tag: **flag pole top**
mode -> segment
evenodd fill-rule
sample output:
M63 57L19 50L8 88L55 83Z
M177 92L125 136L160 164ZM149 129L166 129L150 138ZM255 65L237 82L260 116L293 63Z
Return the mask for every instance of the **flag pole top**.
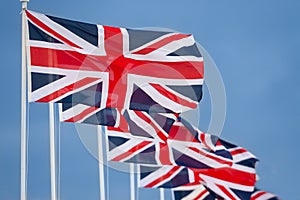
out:
M27 3L30 1L28 0L20 0L20 1L22 4L22 10L26 10L27 8Z

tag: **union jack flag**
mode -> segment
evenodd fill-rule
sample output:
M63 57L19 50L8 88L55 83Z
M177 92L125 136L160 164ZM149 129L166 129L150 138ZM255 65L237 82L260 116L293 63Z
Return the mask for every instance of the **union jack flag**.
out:
M216 194L208 188L203 185L198 185L194 186L184 186L173 189L173 194L174 200L224 200L224 198ZM252 192L245 192L236 190L235 193L239 193L239 196L241 200L279 200L279 198L275 195L268 192L262 191L255 188L256 189Z
M111 161L126 162L130 162L143 164L162 165L171 165L186 166L196 168L214 168L229 167L236 163L245 162L246 158L248 163L253 165L257 161L256 157L249 152L240 147L233 145L214 136L204 133L197 129L193 133L182 123L178 120L175 114L156 113L152 114L143 111L127 110L121 116L123 116L119 127L106 127L106 133L108 137L109 145L108 157Z
M257 160L251 153L240 147L238 147L222 140L216 143L222 143L228 150L232 156L232 165L230 166L218 168L193 168L181 166L164 166L160 167L156 166L140 166L140 181L139 183L140 187L144 187L157 188L157 187L168 188L199 186L199 184L202 184L217 195L225 199L250 199L250 195L254 190L254 186L256 179L255 164ZM218 146L217 144L214 150L217 150ZM200 136L201 139L206 137ZM189 152L185 153L189 155Z
M166 165L175 165L192 167L197 168L217 168L227 166L231 166L233 162L238 163L247 157L253 163L257 162L257 158L245 149L229 143L212 135L204 133L187 122L176 114L168 113L151 113L143 111L131 110L104 109L91 107L90 113L80 112L90 106L79 104L74 106L63 103L62 121L83 123L108 126L105 131L109 141L109 147L108 156L111 161L140 163L141 164Z
M225 165L229 166L233 163L239 163L246 162L254 166L257 160L255 156L245 149L236 145L232 144L213 135L204 133L176 114L152 113L142 111L130 110L123 110L123 113L116 109L102 109L80 104L74 106L64 103L61 115L62 121L111 126L106 128L106 132L110 142L110 150L108 154L111 160L125 162L135 162L143 164L153 164L160 165L165 164L185 166L197 168L220 167ZM122 149L131 149L130 154ZM83 112L86 110L90 110L90 112Z
M31 11L26 11L29 31L30 77L31 82L29 90L29 102L52 102L79 103L101 108L125 108L139 110L150 110L162 112L173 112L177 113L197 107L202 95L203 73L203 59L192 35L188 34L121 28L91 24L64 19L46 15Z
M256 180L256 176L255 171L253 168L236 164L231 167L227 167L215 169L201 169L189 168L181 166L164 166L160 167L146 166L140 166L140 170L139 187L150 188L170 188L187 187L203 185L213 192L217 195L225 199L239 200L240 199L250 199L251 192L254 191L254 187ZM245 198L246 194L248 196Z

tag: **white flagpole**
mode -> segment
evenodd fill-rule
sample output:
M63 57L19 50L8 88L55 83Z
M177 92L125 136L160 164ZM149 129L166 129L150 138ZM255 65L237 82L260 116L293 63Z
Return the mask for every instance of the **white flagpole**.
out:
M164 189L162 188L158 189L160 190L160 200L164 200Z
M138 200L139 198L139 188L140 182L139 184L140 180L140 165L138 164L136 164L136 168L137 178L136 177L137 181L137 195L136 196Z
M61 198L61 122L63 121L62 118L62 105L60 102L58 105L59 120L58 135L58 140L57 144L58 148L57 147L58 151L57 158L58 159L57 164L58 168L57 166L57 199L60 200Z
M102 134L104 134L101 130L101 126L97 126L98 144L98 159L99 171L99 175L100 193L100 200L105 200L105 185L104 168L104 164L103 147Z
M103 135L101 136L104 136L105 142L105 151L106 155L105 159L106 167L106 191L105 189L107 196L106 200L109 200L110 197L109 196L110 192L109 194L109 167L110 169L109 164L108 157L107 153L109 152L109 144L108 137L106 133L105 126L102 126L102 133Z
M27 117L26 119L27 113L27 107L26 109L27 101L27 78L26 80L27 69L26 64L27 66L26 57L26 19L25 12L24 12L27 8L27 2L30 0L20 0L22 4L22 69L21 96L21 167L20 194L20 199L22 200L26 200L27 196L27 189L26 185L27 181L27 149L27 135L26 131L27 127L26 128Z
M130 168L130 200L135 200L135 186L134 171L134 163L131 163L129 164Z
M55 118L54 113L54 103L49 103L49 127L50 145L50 169L51 187L51 200L56 200L57 197L56 192L56 172L55 147L55 126L54 122Z

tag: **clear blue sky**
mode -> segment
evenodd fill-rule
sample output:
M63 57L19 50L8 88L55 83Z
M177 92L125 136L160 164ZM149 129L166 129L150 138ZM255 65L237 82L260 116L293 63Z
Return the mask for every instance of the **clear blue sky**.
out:
M224 0L212 1L196 0L177 1L163 0L143 1L139 0L125 1L118 0L102 1L98 0L78 1L56 0L46 1L30 0L29 9L61 17L108 25L127 27L163 27L194 34L195 38L210 54L216 63L223 78L227 94L227 116L222 137L248 149L259 157L258 172L260 179L258 187L275 193L284 199L300 199L299 191L300 147L298 143L300 138L300 95L299 88L300 58L299 54L300 38L300 2L295 0L252 1ZM0 162L0 199L19 199L20 165L20 116L21 18L19 14L21 5L18 0L2 1L1 24L1 50L2 76L0 80L1 91ZM74 127L69 124L62 124L62 174L61 191L63 199L97 199L99 194L98 187L97 162L82 145ZM28 193L29 199L50 199L48 129L47 104L31 104L30 110L29 172ZM110 199L129 199L128 174L110 171ZM139 190L142 199L153 199L158 196L158 191ZM156 195L151 198L149 194Z

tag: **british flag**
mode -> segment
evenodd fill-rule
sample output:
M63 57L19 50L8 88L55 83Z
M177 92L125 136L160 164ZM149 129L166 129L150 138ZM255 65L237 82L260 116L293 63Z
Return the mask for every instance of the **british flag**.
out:
M232 144L212 135L204 133L183 119L178 114L166 113L151 113L143 111L132 110L102 109L96 108L91 110L94 114L83 117L86 114L72 115L72 110L76 109L76 106L71 106L71 109L65 108L62 116L65 117L65 121L74 122L74 121L82 123L103 125L107 126L105 131L108 138L109 144L108 158L112 161L119 162L124 162L146 164L150 164L159 166L163 165L186 166L196 168L218 168L227 166L229 167L236 163L246 162L254 166L257 160L255 156L243 148ZM79 106L88 107L87 105L76 105Z
M180 122L175 114L155 113L150 114L144 111L126 110L122 114L115 118L119 121L117 127L106 127L106 132L109 143L109 147L108 156L111 161L158 165L163 165L186 166L196 168L214 168L229 167L236 163L240 163L246 160L253 165L257 160L255 156L242 148L219 139L214 136L204 133L197 129L194 129L198 132L191 132L184 124Z
M202 95L203 73L203 59L192 35L172 32L167 32L121 28L91 24L64 19L46 15L31 11L26 11L29 33L30 79L29 98L30 102L54 102L79 103L101 108L126 108L138 110L153 110L161 112L181 112L197 107Z
M195 186L184 186L173 189L173 199L176 200L224 200L224 198L216 194L204 185L197 185ZM255 188L256 189L252 192L245 192L236 190L235 193L239 193L239 196L241 200L279 200L279 198L275 195L268 192L262 191Z
M64 103L61 118L66 122L74 122L108 126L105 128L109 143L109 147L108 156L111 161L158 165L175 165L192 167L197 168L217 168L227 166L231 166L234 162L239 163L247 157L249 163L253 164L258 160L255 156L246 150L216 137L216 136L204 133L183 119L178 114L168 113L151 113L143 111L131 110L124 109L121 111L117 109L109 109L111 108L102 109L94 107L89 107L91 108L89 113L80 112L90 106L79 104L74 106Z
M257 158L243 148L231 144L222 140L218 140L214 148L216 152L222 143L228 150L232 157L232 165L218 168L195 168L180 166L168 166L166 165L161 167L155 166L140 166L140 181L139 183L140 187L159 188L157 187L168 188L199 186L201 184L208 188L217 195L225 199L250 199L251 192L253 192L256 179L255 165L257 161ZM207 138L200 133L200 138ZM189 155L190 151L185 153ZM206 147L209 148L211 144Z
M225 199L239 200L242 199L250 199L251 192L255 191L254 190L254 186L256 181L256 176L255 171L253 168L237 164L233 165L235 166L215 169L201 169L189 168L181 166L164 166L160 167L146 166L140 166L140 170L139 187L150 188L172 188L185 187L198 186L201 184L208 188L216 194L221 197Z

